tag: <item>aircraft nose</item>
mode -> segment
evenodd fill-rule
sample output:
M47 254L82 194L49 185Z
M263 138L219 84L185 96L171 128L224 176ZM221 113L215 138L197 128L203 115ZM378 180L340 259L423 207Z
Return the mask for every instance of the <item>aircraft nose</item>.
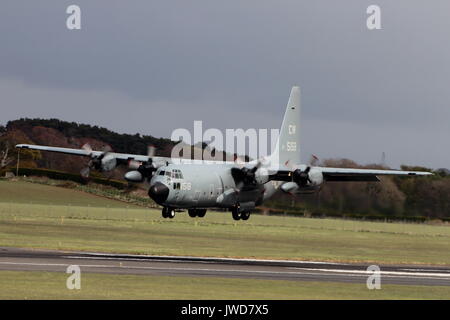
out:
M169 194L169 188L165 185L163 183L157 182L151 186L150 187L148 193L151 198L156 202L160 204L164 203L167 199Z

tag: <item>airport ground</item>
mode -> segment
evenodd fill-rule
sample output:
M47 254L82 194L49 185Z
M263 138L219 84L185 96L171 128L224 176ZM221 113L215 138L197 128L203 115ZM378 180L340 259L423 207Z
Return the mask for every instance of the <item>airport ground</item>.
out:
M364 284L315 281L301 281L239 279L216 277L194 277L148 276L111 274L86 273L82 275L81 290L67 290L66 285L67 274L60 272L30 272L0 271L0 299L138 299L219 299L232 300L265 299L269 300L278 299L286 300L293 299L435 299L450 299L450 286L442 286L382 285L381 290L368 290Z
M254 215L247 221L235 222L227 212L208 212L205 218L190 218L184 213L180 213L172 220L161 218L159 210L147 209L73 190L19 181L0 181L0 246L26 248L155 255L225 257L263 259L279 259L369 264L428 265L445 268L450 265L448 250L450 243L450 226L438 225L395 223L381 223L335 219L312 219L295 217ZM365 281L353 282L336 281L327 279L319 281L302 279L290 280L237 277L181 275L99 273L94 271L83 274L83 289L75 293L65 288L67 273L45 270L0 270L0 298L162 298L264 299L337 298L347 299L450 298L450 285L384 284L381 290L368 290Z

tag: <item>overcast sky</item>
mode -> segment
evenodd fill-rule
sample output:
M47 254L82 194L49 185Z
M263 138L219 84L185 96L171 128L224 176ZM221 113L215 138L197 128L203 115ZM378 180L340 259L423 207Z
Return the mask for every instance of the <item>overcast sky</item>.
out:
M113 1L109 0L81 1L32 1L2 0L0 15L0 71L1 123L22 117L55 118L104 126L119 132L149 134L159 137L169 137L175 128L193 129L193 120L203 120L203 128L279 128L292 84L299 85L302 91L302 159L307 162L312 152L320 158L345 157L363 163L380 162L384 150L387 164L394 168L402 164L423 165L433 167L450 167L450 149L447 141L450 134L450 4L448 0L436 1L341 1L191 0ZM66 27L66 7L74 3L81 7L81 30L70 31ZM371 3L381 6L381 30L368 30L366 26L366 9Z

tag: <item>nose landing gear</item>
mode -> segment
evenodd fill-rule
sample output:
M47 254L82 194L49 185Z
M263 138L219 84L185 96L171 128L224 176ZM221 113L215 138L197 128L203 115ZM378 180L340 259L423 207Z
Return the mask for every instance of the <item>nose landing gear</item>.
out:
M167 207L163 207L162 212L162 217L164 218L168 218L173 219L175 216L175 212L173 208Z

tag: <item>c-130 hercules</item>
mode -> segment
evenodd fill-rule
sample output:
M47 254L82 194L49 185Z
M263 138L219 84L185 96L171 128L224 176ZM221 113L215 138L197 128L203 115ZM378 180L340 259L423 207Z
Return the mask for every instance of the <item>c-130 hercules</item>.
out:
M126 173L124 177L127 181L138 182L148 181L150 185L148 193L151 198L162 207L162 217L167 218L174 218L175 212L187 209L190 217L204 217L208 208L223 208L231 210L234 220L247 220L252 210L274 195L278 188L284 192L294 194L317 190L326 181L379 181L378 175L394 175L409 176L430 175L430 172L361 169L335 168L305 165L300 163L300 89L294 85L291 91L277 143L273 152L270 156L245 163L239 163L231 161L208 161L163 157L116 153L107 151L94 151L87 147L78 149L22 144L15 145L19 148L24 148L83 156L91 158L89 167L102 171L109 171L121 164L128 164L133 170ZM87 175L88 171L81 174Z

